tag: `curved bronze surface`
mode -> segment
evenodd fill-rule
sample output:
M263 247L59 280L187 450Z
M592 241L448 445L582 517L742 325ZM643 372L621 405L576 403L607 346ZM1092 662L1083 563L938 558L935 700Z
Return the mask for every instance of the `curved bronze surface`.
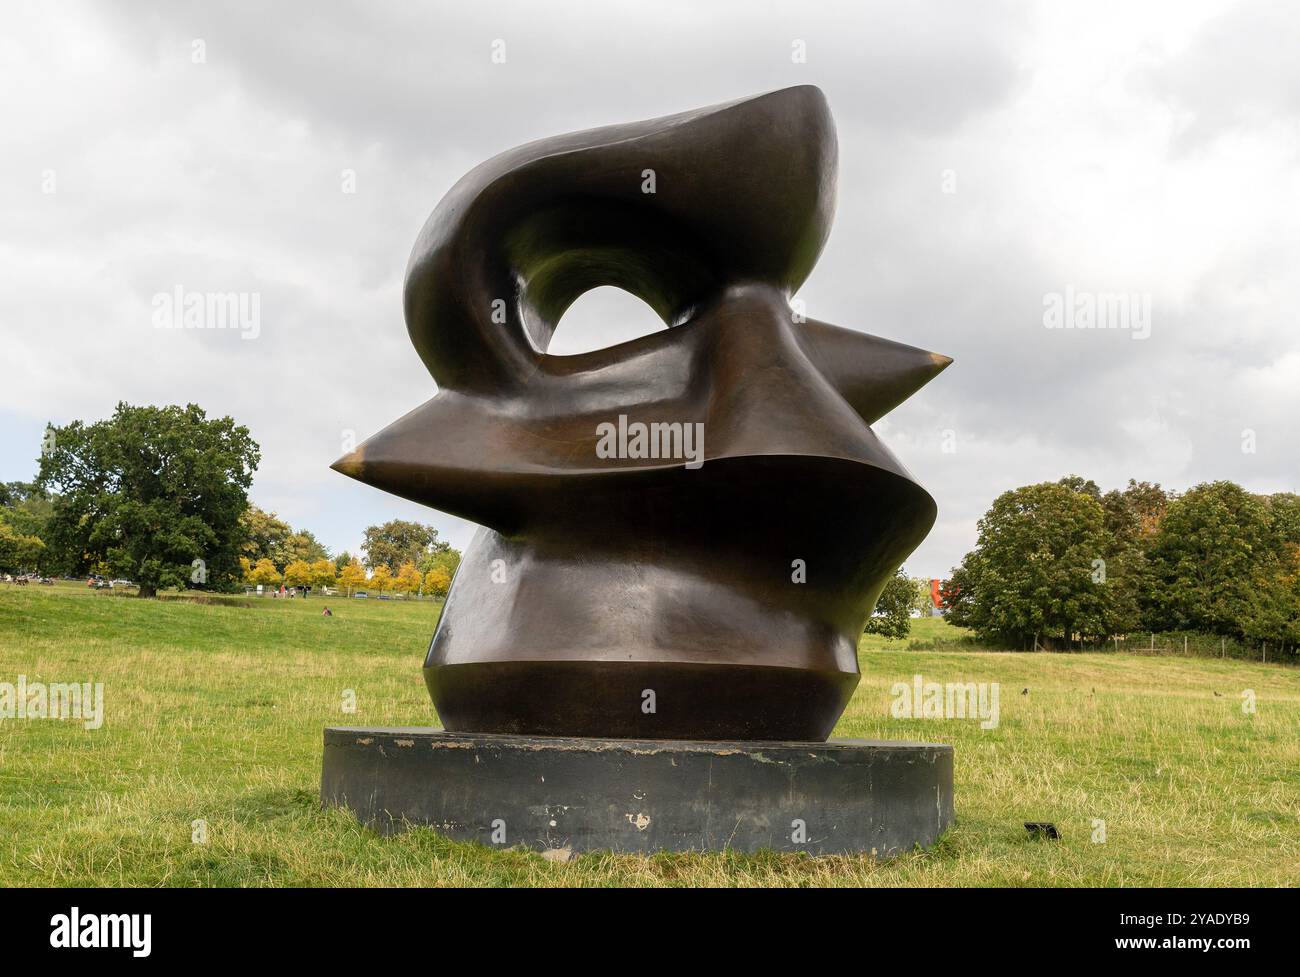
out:
M683 739L826 739L857 683L856 643L883 584L932 527L936 505L868 427L948 365L949 358L796 315L788 299L810 273L827 237L834 205L837 138L823 94L807 85L673 116L545 139L496 156L462 177L428 218L409 262L404 300L409 334L440 392L331 466L366 483L482 524L456 576L426 660L425 681L446 728L456 731ZM670 329L576 357L548 355L546 347L564 311L581 293L601 285L619 286L648 302ZM637 424L653 433L658 456L638 457Z

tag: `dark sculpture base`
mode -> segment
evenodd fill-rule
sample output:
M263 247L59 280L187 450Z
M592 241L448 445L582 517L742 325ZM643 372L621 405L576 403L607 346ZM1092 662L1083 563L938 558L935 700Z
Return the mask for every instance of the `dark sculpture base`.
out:
M421 824L454 839L502 847L521 845L560 857L592 849L628 852L771 849L815 854L869 853L881 858L933 843L953 821L953 755L951 746L902 742L849 740L823 742L725 742L559 738L446 732L435 728L326 728L324 732L322 805L345 808L384 833Z

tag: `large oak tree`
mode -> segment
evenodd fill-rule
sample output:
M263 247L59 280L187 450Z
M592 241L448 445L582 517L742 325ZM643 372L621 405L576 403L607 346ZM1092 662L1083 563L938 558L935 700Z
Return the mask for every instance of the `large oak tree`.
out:
M57 493L47 527L48 543L62 553L70 569L77 572L99 563L138 583L140 597L154 597L160 588L199 585L222 588L239 580L241 531L240 518L248 507L247 492L261 455L248 430L227 417L209 419L199 406L136 407L120 402L111 418L90 425L79 421L54 429L40 461L38 485Z

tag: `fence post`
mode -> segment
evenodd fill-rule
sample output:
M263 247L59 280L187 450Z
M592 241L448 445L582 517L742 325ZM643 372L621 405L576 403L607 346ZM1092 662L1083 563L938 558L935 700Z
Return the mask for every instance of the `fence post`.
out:
M1184 636L1184 656L1187 657L1188 645L1188 638L1186 634Z

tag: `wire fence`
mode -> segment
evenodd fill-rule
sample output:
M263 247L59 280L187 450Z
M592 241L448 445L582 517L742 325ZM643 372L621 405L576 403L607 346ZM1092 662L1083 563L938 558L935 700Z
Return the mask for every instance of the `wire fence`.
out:
M1261 662L1296 663L1298 649L1293 645L1265 642L1254 644L1240 641L1236 639L1190 632L1169 632L1140 634L1113 637L1109 642L1098 640L1095 645L1108 644L1119 653L1156 656L1177 655L1189 657L1234 659Z
M1300 664L1300 647L1274 642L1251 643L1232 638L1196 632L1144 632L1105 638L1073 638L1069 641L1036 639L1017 648L988 645L969 635L958 638L915 639L908 643L908 650L923 651L958 650L1012 651L1035 651L1059 653L1082 652L1112 653L1158 657L1169 656L1230 659L1263 663Z

